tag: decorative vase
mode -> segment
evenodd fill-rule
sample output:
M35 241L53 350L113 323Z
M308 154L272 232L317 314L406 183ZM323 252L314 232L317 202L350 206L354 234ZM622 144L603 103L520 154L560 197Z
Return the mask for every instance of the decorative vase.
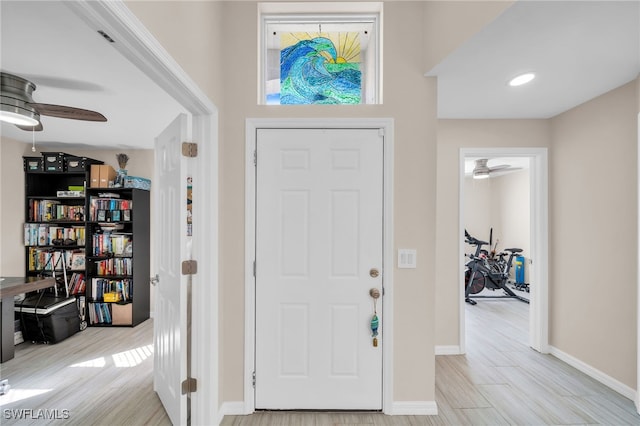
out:
M127 175L127 170L123 169L117 169L116 174L115 187L124 187L125 181L125 179Z

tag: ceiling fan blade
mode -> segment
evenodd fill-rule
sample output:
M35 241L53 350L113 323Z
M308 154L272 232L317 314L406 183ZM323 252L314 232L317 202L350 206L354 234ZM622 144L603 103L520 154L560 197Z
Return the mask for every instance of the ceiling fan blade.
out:
M498 170L494 172L494 171L491 172L493 176L500 176L504 175L521 170L524 168L518 167L508 167L510 168L505 168Z
M42 123L41 122L37 124L39 125L33 126L28 126L16 125L19 129L27 131L42 131L43 129Z
M503 165L498 165L489 167L490 172L492 172L504 169L510 168L512 166L505 164L501 164Z
M100 113L94 111L73 107L58 105L35 103L30 103L29 105L36 109L40 115L49 116L60 118L89 121L95 121L104 122L108 120Z

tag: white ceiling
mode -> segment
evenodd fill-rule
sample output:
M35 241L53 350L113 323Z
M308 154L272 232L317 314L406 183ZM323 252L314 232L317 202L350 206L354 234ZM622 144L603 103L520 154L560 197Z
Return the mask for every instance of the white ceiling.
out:
M518 1L426 74L438 77L438 118L549 118L635 79L640 71L640 1ZM509 79L521 73L534 71L538 76L530 84L514 88L507 85Z
M519 1L426 74L438 76L438 114L440 118L548 118L634 79L640 71L640 1L605 2L585 1ZM61 1L15 1L1 0L0 4L1 24L0 69L28 78L38 86L33 98L37 102L65 105L100 111L109 121L101 123L42 117L44 131L35 133L36 143L51 146L88 146L122 148L151 148L155 137L183 108L122 56L96 31L100 28L91 28ZM538 76L531 84L514 89L506 85L507 79L522 71L535 71ZM2 123L0 129L3 136L31 143L33 134Z
M41 120L44 128L42 132L27 132L5 123L1 123L0 132L6 137L31 143L34 136L37 145L52 147L152 148L156 136L184 109L120 54L96 31L100 28L91 28L61 1L11 1L1 0L0 5L1 31L0 69L26 78L37 85L33 97L35 102L65 105L98 111L108 118L106 123L63 119L43 116Z

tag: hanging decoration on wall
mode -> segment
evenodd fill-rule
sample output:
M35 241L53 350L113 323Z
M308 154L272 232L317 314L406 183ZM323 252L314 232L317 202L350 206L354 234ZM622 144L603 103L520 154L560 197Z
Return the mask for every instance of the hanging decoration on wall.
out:
M362 86L360 33L356 32L321 32L321 25L318 33L303 32L291 33L282 33L280 37L281 44L280 67L280 104L360 104L362 97Z
M187 211L187 219L186 217L187 225L187 236L191 237L193 233L192 230L192 212L193 192L192 194L193 189L192 184L193 184L193 180L191 176L187 176L187 197L186 201Z

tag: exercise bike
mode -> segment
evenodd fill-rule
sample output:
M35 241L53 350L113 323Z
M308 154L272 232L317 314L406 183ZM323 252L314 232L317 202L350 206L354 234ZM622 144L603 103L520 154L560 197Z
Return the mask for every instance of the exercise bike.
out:
M465 265L465 302L474 305L478 303L470 297L480 292L486 288L493 291L498 290L503 290L505 295L497 296L473 296L473 298L513 298L529 304L529 300L516 294L506 285L508 281L509 275L514 257L524 250L517 248L508 248L498 255L498 259L489 259L486 251L481 248L489 243L479 240L473 237L465 230L465 242L476 247L474 254L469 255L470 259ZM506 262L503 258L508 256Z

